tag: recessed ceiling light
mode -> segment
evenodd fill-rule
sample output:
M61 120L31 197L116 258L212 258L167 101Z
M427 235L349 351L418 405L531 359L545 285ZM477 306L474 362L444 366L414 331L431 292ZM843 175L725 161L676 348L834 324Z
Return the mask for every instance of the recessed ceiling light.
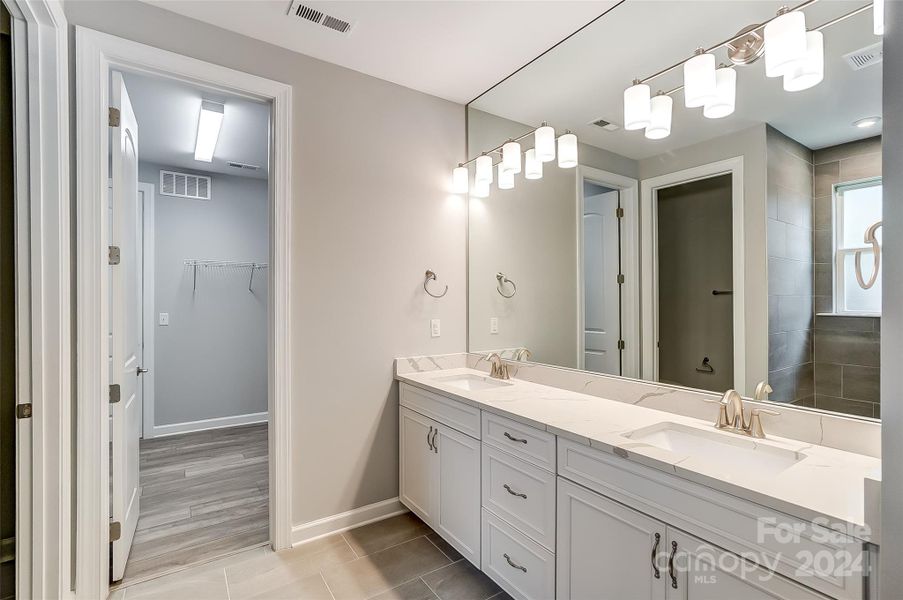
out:
M195 160L206 162L212 162L213 157L224 115L224 105L219 103L206 100L202 100L201 111L200 111L196 141Z
M853 122L853 125L859 128L870 128L875 126L881 121L881 117L874 116L857 120Z

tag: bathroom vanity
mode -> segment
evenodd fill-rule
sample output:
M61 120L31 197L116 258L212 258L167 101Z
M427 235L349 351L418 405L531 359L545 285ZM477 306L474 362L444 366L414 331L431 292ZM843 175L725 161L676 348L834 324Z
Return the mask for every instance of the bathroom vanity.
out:
M712 405L712 422L518 379L500 380L472 367L399 373L400 501L516 599L570 598L736 600L767 598L863 600L876 597L874 571L879 551L864 514L864 479L881 472L878 458L775 436L757 440L713 428L719 407Z

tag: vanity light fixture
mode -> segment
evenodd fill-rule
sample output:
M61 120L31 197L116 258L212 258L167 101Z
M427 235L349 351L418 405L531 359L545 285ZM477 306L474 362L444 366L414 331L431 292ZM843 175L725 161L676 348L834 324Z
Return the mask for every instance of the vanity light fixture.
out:
M873 0L873 30L875 35L883 36L885 28L885 0Z
M453 170L452 187L452 193L457 194L467 194L469 187L469 172L466 166L459 163L459 166Z
M859 119L852 124L858 128L864 129L873 127L879 124L882 119L878 116L870 117Z
M490 185L493 181L493 157L485 153L476 159L475 163L476 167L475 180L476 183Z
M624 128L627 130L636 130L643 129L649 125L651 107L650 103L651 99L650 85L640 83L639 80L634 80L634 85L628 88L624 92Z
M542 177L543 163L538 156L537 150L534 148L526 151L524 168L525 178L529 180L541 179Z
M563 135L558 138L558 166L561 168L572 168L577 166L578 162L578 143L576 135L567 130Z
M501 170L515 174L520 173L522 168L521 155L521 147L518 142L511 140L502 145L502 155Z
M716 71L716 93L715 98L704 106L703 113L706 118L716 119L725 117L733 113L735 109L737 73L733 67L721 64Z
M673 101L672 97L662 92L651 98L651 113L650 124L645 130L645 137L652 140L662 139L670 135L671 128Z
M500 190L514 189L514 172L509 170L505 170L503 163L498 163L498 180L497 185Z
M212 162L215 149L222 124L224 113L224 104L206 100L202 100L197 133L195 154L194 156L195 160L205 162Z
M555 129L544 122L534 133L534 145L536 158L543 162L550 162L554 160L556 156L555 145Z
M487 198L490 193L490 185L487 183L475 183L471 192L471 195L477 198Z
M786 6L778 10L778 16L770 21L764 28L766 71L766 77L777 77L781 76L794 67L797 62L805 56L807 49L807 42L805 16L801 11L792 11Z
M697 48L694 57L686 61L683 66L685 106L689 108L702 107L716 99L716 63L714 55L706 53L705 48Z
M813 87L822 81L824 77L824 39L821 31L811 31L806 34L807 44L806 52L802 59L798 60L786 70L783 76L783 90L790 92L801 91Z

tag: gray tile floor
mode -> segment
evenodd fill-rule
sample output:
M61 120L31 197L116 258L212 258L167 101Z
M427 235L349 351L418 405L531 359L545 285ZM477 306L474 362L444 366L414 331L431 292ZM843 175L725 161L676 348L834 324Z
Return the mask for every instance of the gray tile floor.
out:
M416 517L408 513L307 543L290 550L273 552L267 548L258 548L153 580L116 590L110 597L114 600L243 600L247 599L350 600L509 600L509 596L466 560Z

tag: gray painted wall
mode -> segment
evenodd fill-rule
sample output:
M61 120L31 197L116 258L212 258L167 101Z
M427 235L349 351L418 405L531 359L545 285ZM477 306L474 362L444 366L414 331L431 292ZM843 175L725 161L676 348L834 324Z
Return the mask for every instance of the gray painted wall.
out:
M155 282L154 305L155 316L162 312L169 313L169 326L155 326L154 425L162 425L267 412L267 270L255 272L252 292L248 292L249 270L198 269L197 288L193 290L193 270L184 266L184 259L229 260L243 262L268 262L268 204L267 181L212 173L211 201L195 200L159 194L159 172L161 168L183 172L204 173L151 163L141 162L138 180L155 185Z
M447 194L451 169L465 154L464 107L137 2L83 1L64 4L69 22L293 85L293 294L291 343L294 351L292 415L293 522L300 524L397 496L397 389L393 382L393 357L464 351L465 347L465 204L461 198ZM449 291L441 301L427 297L421 288L426 268L434 269ZM442 318L442 337L430 338L429 318Z

